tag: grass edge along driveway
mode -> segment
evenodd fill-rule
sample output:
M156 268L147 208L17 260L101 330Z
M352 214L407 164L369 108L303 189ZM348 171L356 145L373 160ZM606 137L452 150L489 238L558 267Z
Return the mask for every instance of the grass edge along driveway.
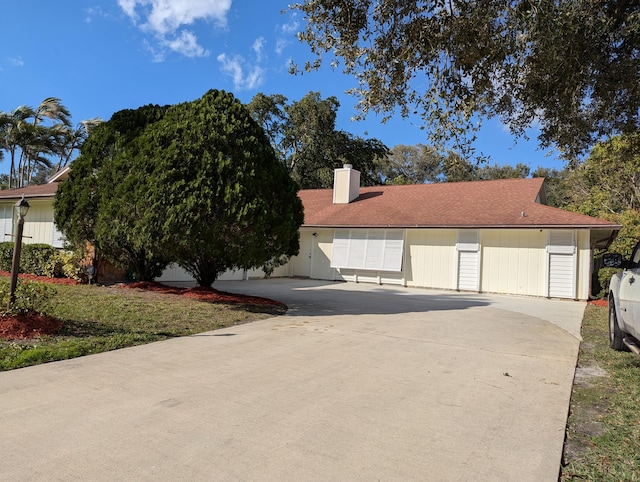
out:
M571 399L566 435L563 463L560 481L588 480L599 481L640 481L640 357L628 352L617 352L609 348L607 317L608 307L588 305L585 311L582 327L583 342L581 343Z
M179 294L179 289L168 292L124 288L116 286L111 287L82 285L68 286L55 286L56 293L47 308L47 314L61 321L63 325L55 334L38 338L9 340L0 338L0 371L15 369L48 362L72 358L183 336L209 331L283 314L287 310L284 305L277 303L259 303L243 297L223 303L209 302L202 299L211 299L215 291L205 290Z

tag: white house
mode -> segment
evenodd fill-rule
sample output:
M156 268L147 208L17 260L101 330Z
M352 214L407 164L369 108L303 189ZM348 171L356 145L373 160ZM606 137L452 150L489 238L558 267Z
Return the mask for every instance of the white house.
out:
M299 194L305 209L305 218L301 233L301 253L288 264L286 275L320 279L378 283L417 287L578 299L589 298L593 260L592 249L607 246L615 237L620 226L613 223L547 206L543 178L395 186L359 187L359 172L347 166L335 171L334 189L302 190Z
M58 172L46 184L29 186L24 188L5 190L0 190L0 242L13 241L13 234L15 230L15 223L17 219L14 210L14 205L24 196L30 206L29 211L24 223L23 240L24 244L33 243L43 243L52 245L58 248L63 248L64 238L53 222L53 200L59 183L66 180L69 171L68 167Z
M304 223L300 230L300 253L271 276L309 277L314 279L374 283L453 290L499 293L574 299L588 299L590 291L594 247L607 247L621 227L610 222L546 206L544 180L540 178L397 186L359 187L360 173L348 166L335 170L334 189L304 190L299 192L305 211ZM53 224L53 195L63 175L48 184L0 192L0 218L4 224L5 240L10 240L13 223L13 205L23 194L32 206L25 222L25 242L44 242L61 247L60 234ZM192 281L191 277L179 267L170 267L158 281ZM260 270L248 271L226 272L221 279L246 279L264 276Z

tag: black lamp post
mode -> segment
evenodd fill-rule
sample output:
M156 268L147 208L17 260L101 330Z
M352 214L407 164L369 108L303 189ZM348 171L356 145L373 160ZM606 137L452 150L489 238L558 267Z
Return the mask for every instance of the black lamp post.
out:
M12 262L9 303L8 310L15 299L15 290L17 285L20 257L22 245L22 239L25 216L28 212L30 206L24 197L14 205L18 215L17 232L14 241L14 249Z

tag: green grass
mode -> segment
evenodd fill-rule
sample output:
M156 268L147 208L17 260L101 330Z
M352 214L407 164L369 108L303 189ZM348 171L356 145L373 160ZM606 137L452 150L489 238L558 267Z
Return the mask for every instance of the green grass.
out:
M47 362L66 359L198 333L249 322L284 313L280 307L256 305L232 305L208 303L177 295L141 291L122 288L91 286L64 286L56 286L56 292L46 313L64 322L63 326L55 335L36 339L11 341L0 339L0 370L9 370Z
M561 471L560 481L640 481L640 357L628 352L617 352L610 349L608 343L607 308L588 306L583 320L582 335L584 340L580 349L576 380L573 387L565 444L564 465Z

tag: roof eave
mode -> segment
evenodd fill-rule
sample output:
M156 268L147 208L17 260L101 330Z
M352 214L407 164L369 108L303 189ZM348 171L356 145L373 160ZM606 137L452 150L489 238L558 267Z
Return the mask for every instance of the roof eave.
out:
M334 224L303 224L302 227L309 228L321 228L378 229L581 229L604 230L619 230L623 227L621 225L595 224L529 224L525 225L521 224L440 224L418 225L410 225L406 224L400 225L394 225L390 224L380 225Z
M23 197L26 199L35 199L33 200L42 199L53 199L55 196L55 194L21 194L13 196L4 196L0 195L0 201L7 200L18 200Z

